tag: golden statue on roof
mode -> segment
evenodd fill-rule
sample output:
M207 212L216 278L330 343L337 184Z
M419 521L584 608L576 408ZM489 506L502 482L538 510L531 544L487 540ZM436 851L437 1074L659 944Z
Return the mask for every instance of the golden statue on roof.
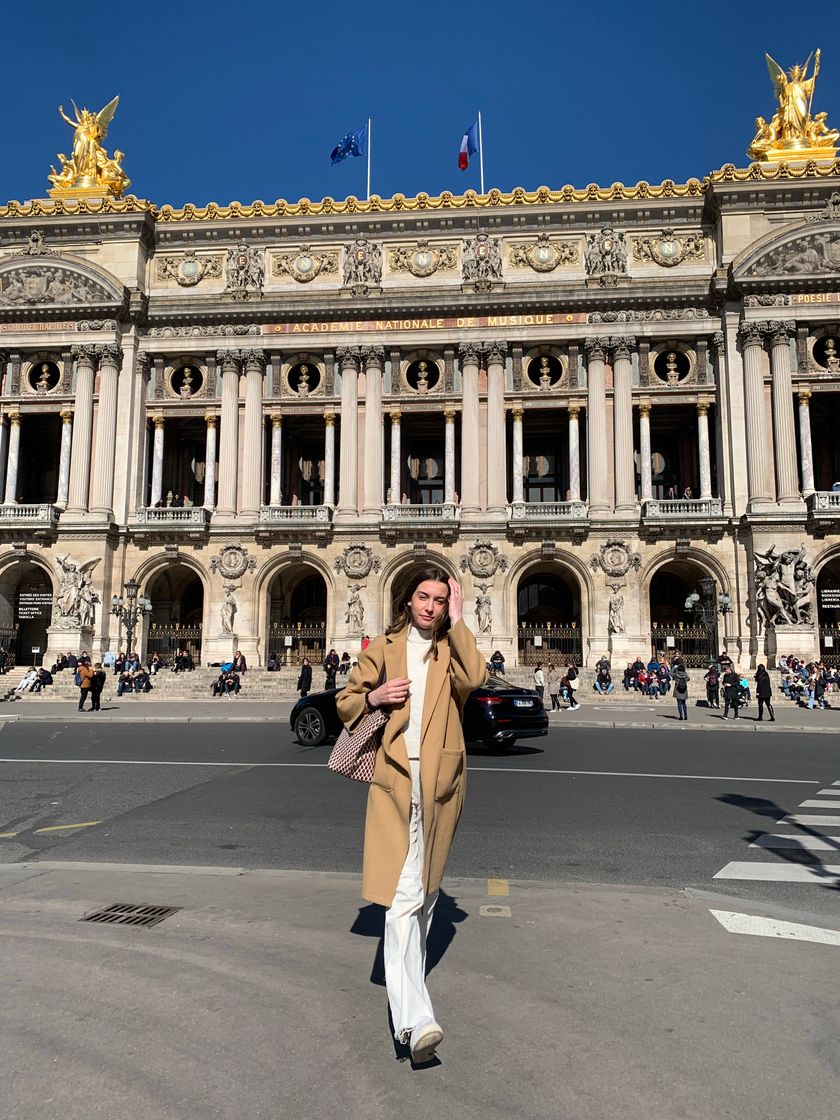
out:
M765 56L779 107L769 122L762 117L756 118L756 134L746 154L755 161L772 162L833 158L837 151L840 132L827 127L827 112L811 115L814 88L820 67L821 51L816 49L813 70L809 79L807 73L811 58L810 54L804 65L796 64L786 73L769 54Z
M108 128L115 114L119 101L118 95L96 114L84 108L80 111L71 99L76 120L69 117L59 105L59 112L63 120L74 129L72 150L70 158L60 152L61 171L52 168L48 179L53 185L48 194L55 198L109 196L119 198L130 183L121 166L125 154L116 149L112 159L100 143L107 135Z

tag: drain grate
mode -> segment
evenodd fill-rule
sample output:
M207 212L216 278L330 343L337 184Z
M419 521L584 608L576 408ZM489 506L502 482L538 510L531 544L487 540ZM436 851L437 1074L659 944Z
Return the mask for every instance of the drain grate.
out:
M181 909L181 907L155 906L134 904L115 903L103 908L92 911L84 915L81 921L114 924L125 924L135 926L152 927Z

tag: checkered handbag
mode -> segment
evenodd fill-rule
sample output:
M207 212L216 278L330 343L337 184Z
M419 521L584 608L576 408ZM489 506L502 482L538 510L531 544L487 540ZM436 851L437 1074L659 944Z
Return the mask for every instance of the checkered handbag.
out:
M382 731L390 716L387 712L377 709L367 713L352 733L344 727L337 739L327 764L329 769L350 779L368 783L372 782L377 751L381 743ZM384 664L377 685L383 683L385 676Z

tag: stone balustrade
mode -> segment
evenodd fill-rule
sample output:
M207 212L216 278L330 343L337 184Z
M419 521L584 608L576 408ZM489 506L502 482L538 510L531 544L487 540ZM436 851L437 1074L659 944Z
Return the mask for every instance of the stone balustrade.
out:
M382 521L393 523L433 522L458 521L460 514L459 507L453 504L442 503L432 504L413 504L385 505L382 509Z
M61 511L54 504L26 504L10 503L0 505L0 524L18 524L30 527L51 527L57 525Z
M261 507L259 514L259 522L266 524L293 524L330 523L332 516L332 507L324 505L310 506L299 505L295 506L272 505Z
M510 508L509 521L514 522L540 522L562 520L582 520L587 519L588 515L587 503L583 501L566 501L562 502L538 503L514 502Z
M163 527L170 526L179 529L198 526L203 527L209 523L210 513L205 507L195 506L193 507L139 507L136 512L136 524L143 526Z
M696 499L669 499L665 500L657 499L645 501L643 507L643 515L645 519L678 520L704 520L723 517L723 504L721 498L698 498Z

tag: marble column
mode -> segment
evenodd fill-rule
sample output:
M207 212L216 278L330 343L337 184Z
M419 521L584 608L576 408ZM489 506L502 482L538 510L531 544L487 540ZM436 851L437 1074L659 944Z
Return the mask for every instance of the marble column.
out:
M771 501L770 473L766 467L770 447L767 436L767 424L765 406L762 362L763 354L763 336L766 324L754 322L741 323L740 331L742 346L744 369L748 496L750 503L765 503Z
M264 424L262 411L263 397L263 384L266 365L265 354L260 350L248 350L243 353L243 371L245 378L245 403L242 492L242 516L256 521L262 502L262 486L264 451Z
M390 468L390 505L401 505L401 415L399 411L392 411L390 415L391 421L391 445Z
M239 381L241 365L240 351L220 351L217 356L222 375L221 428L221 441L219 471L219 493L218 512L223 515L232 516L236 514L237 504L238 444L239 426Z
M803 496L807 497L815 492L815 486L812 443L809 406L811 397L810 391L803 390L798 393L801 467L801 487Z
M711 468L708 411L709 406L707 402L698 402L697 409L698 444L700 483L700 499L708 499L712 497L711 480Z
M524 408L520 405L516 405L511 410L513 425L512 452L512 500L514 504L524 504L523 424Z
M162 499L162 487L164 456L165 428L165 419L163 415L154 415L152 421L154 430L150 506L155 508Z
M612 340L614 391L613 395L614 407L614 463L616 511L627 514L636 513L632 387L632 365L631 354L635 346L635 337L617 337Z
M9 426L7 425L5 416L0 416L0 495L4 495L5 491L5 482L7 462L9 437Z
M444 486L444 503L448 505L454 505L455 499L455 425L456 411L453 406L448 405L444 407L445 430L445 463Z
M94 345L87 344L73 347L71 352L75 365L76 391L75 395L69 494L67 513L80 514L87 512L89 491L93 421L93 400L97 353Z
M282 415L274 413L271 417L272 430L271 447L271 469L269 505L273 507L280 506L282 502Z
M69 499L70 469L72 438L73 410L66 409L61 411L62 426L60 447L59 470L56 503L62 509L66 508Z
M337 354L341 371L341 426L339 456L339 498L336 513L336 520L354 521L358 513L358 376L360 357L360 348L356 346L338 347Z
M113 520L113 504L119 375L122 365L123 352L120 346L113 344L105 344L99 348L100 374L92 489L90 510Z
M330 411L324 413L325 431L325 467L324 490L324 506L329 507L335 506L335 414Z
M380 346L366 346L361 348L361 356L364 362L366 383L365 408L364 489L364 512L380 519L383 502L383 448L384 440L382 410L382 381L384 361L384 348Z
M474 343L464 343L458 347L462 374L462 415L461 484L460 493L462 514L470 515L478 514L480 510L479 469L480 458L479 443L479 370L480 346Z
M504 367L507 344L503 342L490 342L485 348L488 392L487 403L487 466L488 473L487 512L491 517L505 518L507 509L507 481L506 426L504 400L505 385L504 376Z
M213 414L205 414L206 432L205 469L204 492L203 505L205 509L214 510L216 502L216 471L217 449L217 417Z
M605 372L605 357L604 340L590 339L584 343L587 362L587 461L589 514L600 514L609 510L608 491L608 474Z
M4 504L9 505L15 504L18 496L17 492L18 482L20 435L21 416L19 412L9 412L9 419L10 425L8 446Z
M777 498L779 502L800 502L800 493L796 459L795 426L789 340L795 329L795 325L788 322L775 322L768 324L770 331L770 357L772 380L773 420L775 451Z
M580 450L579 419L580 407L576 403L569 406L568 417L568 444L569 466L569 500L573 502L581 501Z
M640 498L642 504L652 499L652 472L650 422L650 414L651 404L642 402L639 407L640 460L641 491Z

